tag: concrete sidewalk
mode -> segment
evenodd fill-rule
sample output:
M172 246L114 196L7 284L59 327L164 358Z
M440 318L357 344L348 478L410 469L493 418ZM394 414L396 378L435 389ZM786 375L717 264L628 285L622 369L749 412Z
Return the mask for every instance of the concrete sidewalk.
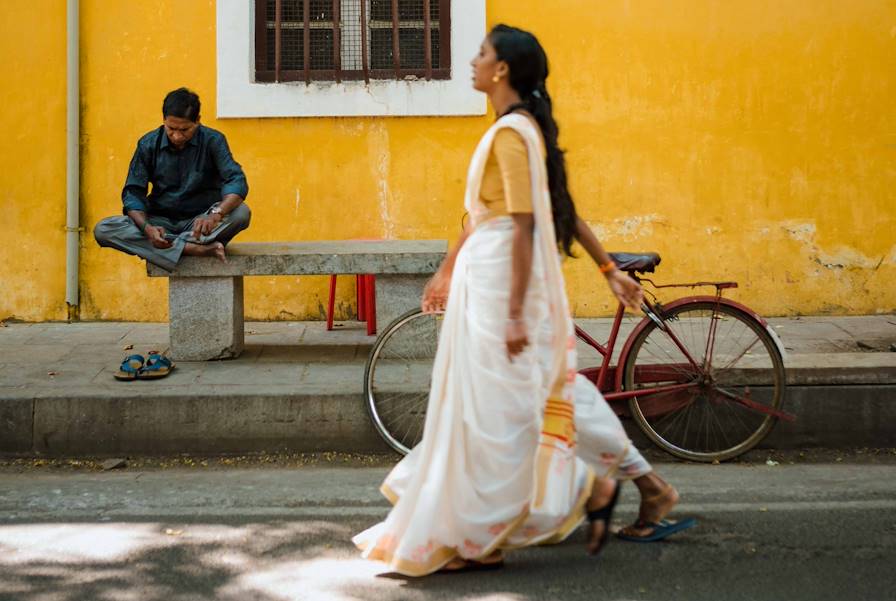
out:
M364 364L374 339L365 335L361 324L350 322L328 333L321 322L271 322L246 324L246 351L236 360L217 362L181 362L171 377L158 381L117 382L112 376L125 354L167 349L168 324L108 323L7 324L0 329L0 454L40 454L217 453L263 451L381 451L386 449L370 423L362 399ZM785 409L798 415L796 424L779 423L764 445L782 448L805 446L886 446L894 444L893 425L896 421L896 353L889 350L896 341L896 316L779 318L770 320L787 348L788 388ZM610 320L578 320L579 324L603 341ZM594 352L581 351L580 366L595 364Z

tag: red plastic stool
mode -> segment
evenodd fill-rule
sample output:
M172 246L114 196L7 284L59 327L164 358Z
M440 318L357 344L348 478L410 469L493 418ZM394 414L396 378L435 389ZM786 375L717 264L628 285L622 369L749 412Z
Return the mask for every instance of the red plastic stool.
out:
M377 327L376 322L375 276L371 274L357 274L356 279L356 293L358 320L367 322L367 335L375 335ZM333 330L333 325L337 274L330 275L330 280L327 317L327 330Z

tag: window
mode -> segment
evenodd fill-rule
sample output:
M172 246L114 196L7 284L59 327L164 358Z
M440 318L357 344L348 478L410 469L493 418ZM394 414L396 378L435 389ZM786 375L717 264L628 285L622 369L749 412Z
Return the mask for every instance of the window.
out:
M480 116L486 113L486 97L471 87L469 60L475 55L485 34L485 0L306 0L259 0L215 0L216 22L217 95L215 104L218 118L405 116Z
M255 77L258 82L319 81L366 80L426 80L450 78L450 0L256 0Z

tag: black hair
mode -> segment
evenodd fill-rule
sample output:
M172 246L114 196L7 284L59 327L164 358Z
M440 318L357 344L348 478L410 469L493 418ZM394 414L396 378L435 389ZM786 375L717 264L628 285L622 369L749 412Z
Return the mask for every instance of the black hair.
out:
M576 212L573 200L568 189L564 152L558 145L559 130L552 113L552 102L546 88L545 81L549 73L547 55L533 33L499 23L490 32L487 37L495 50L498 59L507 63L509 67L509 83L522 99L522 103L509 109L524 108L531 113L540 127L546 148L546 164L555 232L558 245L567 256L573 256L571 249L576 230Z
M184 87L168 92L164 100L162 108L163 118L170 116L189 120L195 123L199 119L201 105L199 97L196 93Z

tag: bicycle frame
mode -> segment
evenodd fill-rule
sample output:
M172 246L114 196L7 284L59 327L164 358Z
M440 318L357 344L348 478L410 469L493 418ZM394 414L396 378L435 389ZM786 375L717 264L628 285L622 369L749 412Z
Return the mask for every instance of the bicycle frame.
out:
M699 373L708 373L712 366L711 359L716 337L716 320L712 320L703 363L694 359L672 330L664 324L662 309L646 298L642 306L645 316L630 333L620 353L619 360L615 366L610 365L626 308L620 303L617 308L608 341L604 346L577 325L575 331L576 337L603 355L599 368L586 368L579 371L595 384L608 402L629 400L639 397L698 388L701 382L697 381L652 387L648 391L624 389L622 368L625 364L633 342L639 333L651 323L655 323L679 349L692 368ZM723 304L733 307L747 313L768 329L766 321L748 308L722 296L725 289L738 287L736 282L704 282L658 285L646 278L641 278L629 273L637 281L646 281L656 288L692 288L711 285L717 289L714 296L689 296L678 299L669 304L669 309L692 303L713 302L717 307ZM675 379L682 367L678 364L643 366L637 369L638 382L664 382ZM748 398L728 393L729 399L757 412L775 416L786 421L794 421L796 417L791 414L759 404ZM780 349L780 343L771 329L773 338Z
M610 364L625 311L624 305L619 303L614 317L613 326L606 346L602 345L578 326L575 327L576 336L601 354L603 358L595 377L590 378L609 401L618 400L626 400L644 395L637 391L625 391L622 387L620 366L624 365L627 353L623 352L620 356L617 366L611 368ZM644 299L642 307L646 316L630 335L629 338L652 321L668 334L694 368L706 370L707 365L699 366L677 338L664 324L657 308L649 299ZM691 284L669 285L657 285L649 280L639 278L631 272L629 276L640 282L645 280L656 288L675 287L693 287L712 284L717 286L717 298L721 300L721 290L728 287L736 287L736 283L727 282L717 283L700 282ZM696 383L670 385L651 389L650 394L676 391L696 386ZM671 373L675 366L654 366L650 374L659 381L663 381L663 376ZM582 370L582 373L588 377L593 373L594 368ZM612 370L613 388L609 388L608 380ZM628 342L625 348L629 348Z
M580 371L597 386L607 401L626 400L648 394L637 390L627 391L622 389L620 366L624 364L626 355L620 355L619 363L615 366L610 365L626 307L620 303L617 308L609 338L605 346L600 343L576 325L575 333L578 338L599 352L602 356L601 364L595 373L595 368L587 368ZM675 366L654 366L649 374L659 381L668 380L670 374L674 374ZM649 394L678 391L699 386L696 382L652 388ZM648 317L642 320L643 325L654 320L659 324L663 322L656 315L656 307L646 299L644 303ZM693 366L697 368L697 364L671 331L666 330L672 339L683 352ZM612 377L612 389L608 382Z

